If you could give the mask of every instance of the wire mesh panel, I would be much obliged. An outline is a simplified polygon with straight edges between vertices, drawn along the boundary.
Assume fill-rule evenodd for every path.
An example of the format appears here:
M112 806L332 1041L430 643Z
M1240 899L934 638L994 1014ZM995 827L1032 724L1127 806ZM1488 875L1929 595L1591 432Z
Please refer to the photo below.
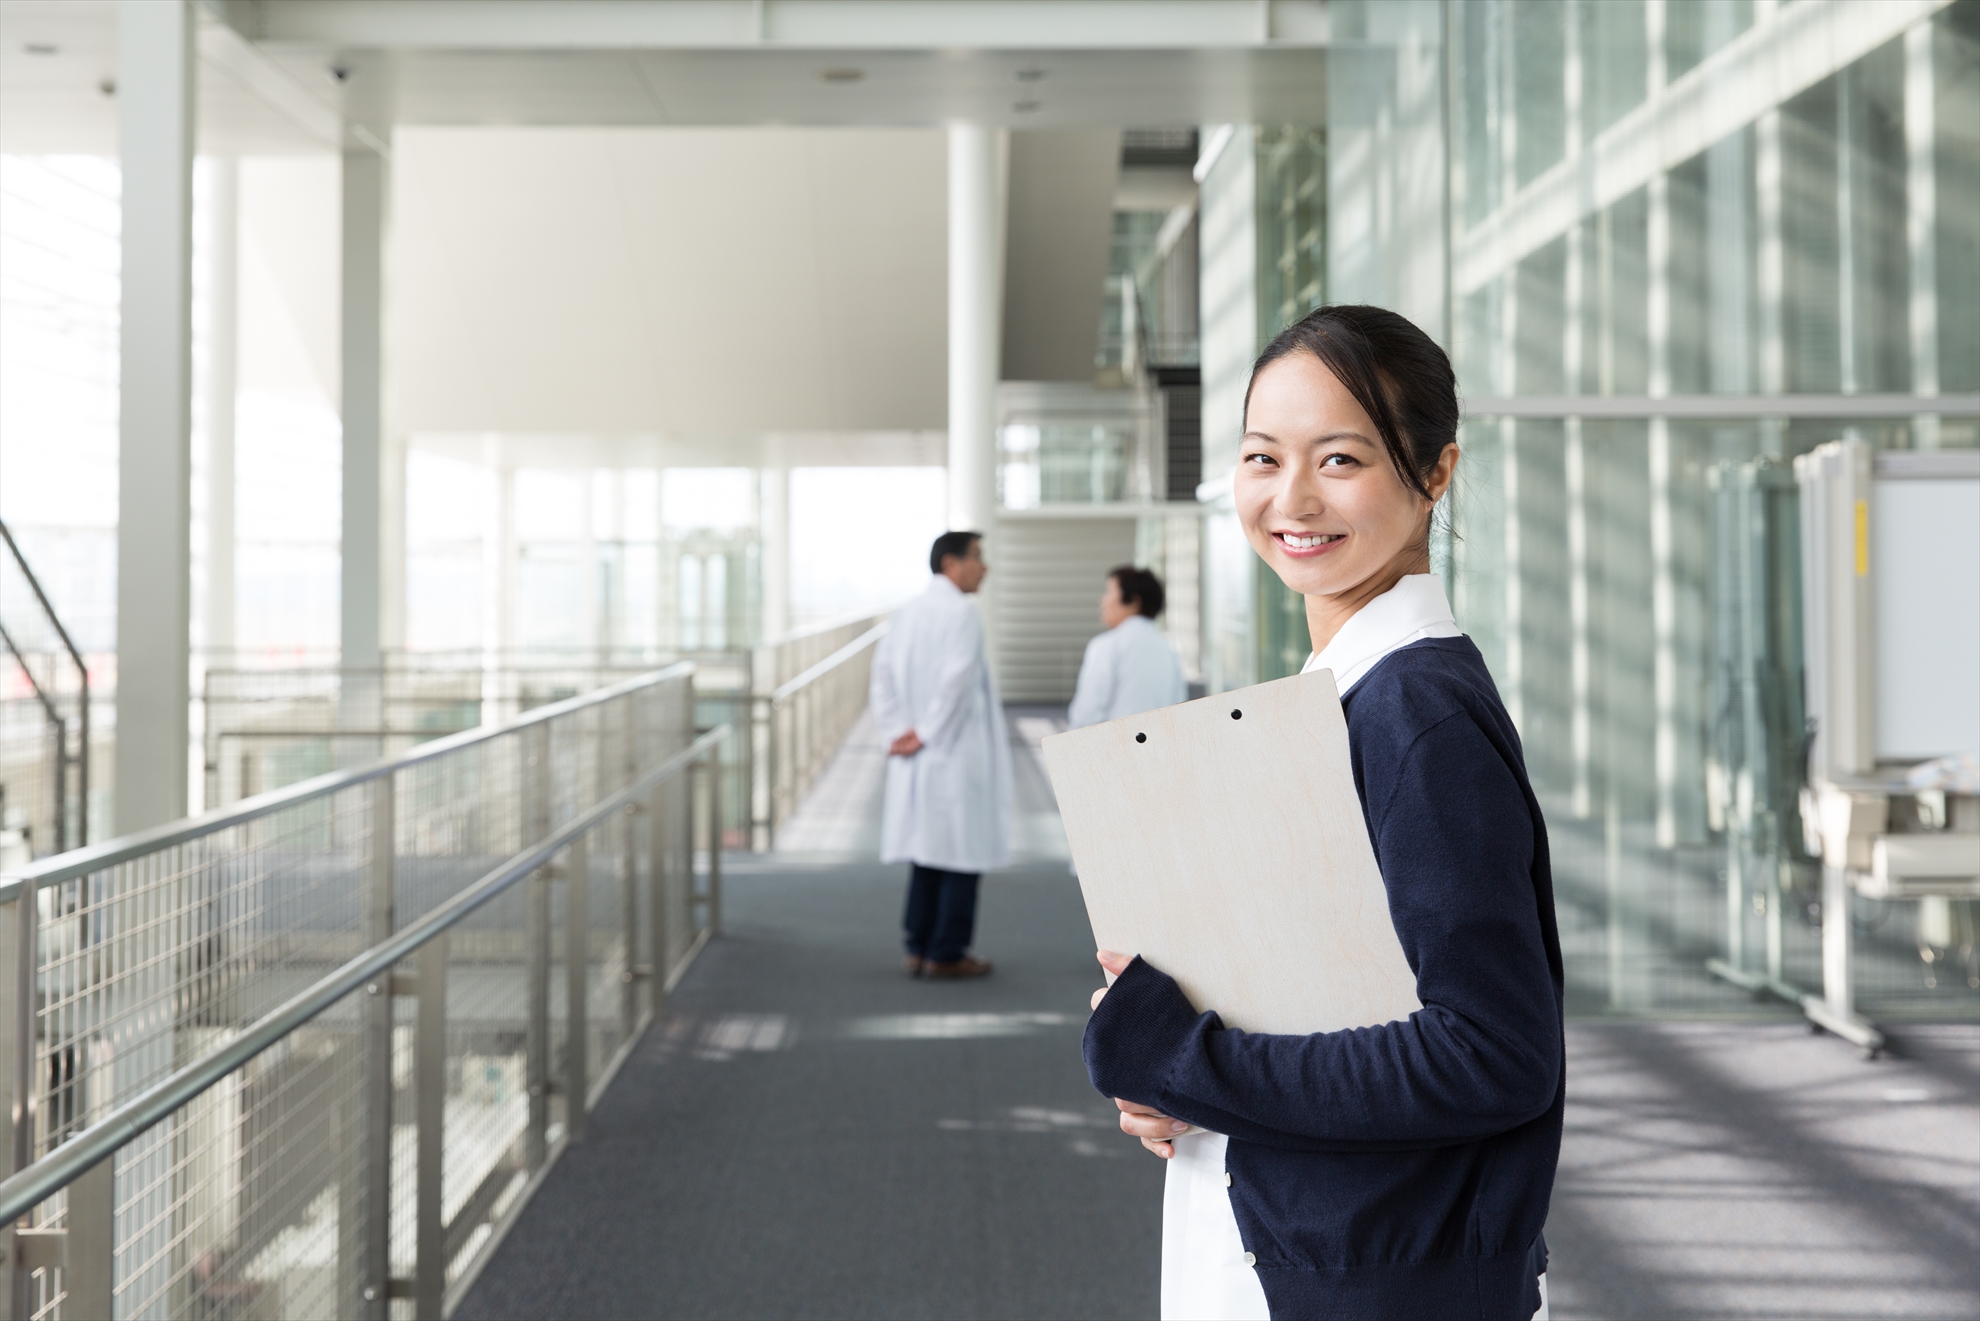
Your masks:
M120 841L89 860L29 872L19 893L32 896L32 961L19 981L33 988L25 1062L33 1119L22 1156L46 1158L142 1091L232 1047L256 1052L31 1211L27 1224L68 1232L72 1263L103 1243L103 1268L37 1269L16 1292L16 1315L266 1318L437 1315L445 1289L465 1285L519 1204L531 1175L582 1127L588 1101L645 1022L715 905L694 899L692 766L670 760L714 741L695 742L690 671L682 668L561 706L514 727L455 739L376 772L343 776L150 843ZM387 974L386 940L479 885L499 887L477 907L452 909L439 934L397 946L412 956ZM258 1022L315 986L346 987L364 985L263 1039ZM553 836L569 842L531 874L534 848ZM644 781L637 800L612 799Z
M329 1321L353 1313L360 1274L356 1226L364 1217L359 1092L362 1067L355 1004L347 1000L276 1043L125 1148L104 1169L114 1237L109 1261L69 1264L78 1277L100 1271L109 1282L110 1315L120 1318L202 1317L214 1320ZM78 1184L67 1220L73 1233L84 1194ZM71 1282L76 1292L90 1286L80 1278Z

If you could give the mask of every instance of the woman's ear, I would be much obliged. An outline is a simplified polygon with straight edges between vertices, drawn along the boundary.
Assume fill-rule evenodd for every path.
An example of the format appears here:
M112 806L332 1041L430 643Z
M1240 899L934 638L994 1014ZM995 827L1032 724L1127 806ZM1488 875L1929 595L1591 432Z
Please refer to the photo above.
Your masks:
M1450 488L1460 456L1460 447L1454 442L1445 446L1432 470L1426 475L1426 484L1434 501L1441 500Z

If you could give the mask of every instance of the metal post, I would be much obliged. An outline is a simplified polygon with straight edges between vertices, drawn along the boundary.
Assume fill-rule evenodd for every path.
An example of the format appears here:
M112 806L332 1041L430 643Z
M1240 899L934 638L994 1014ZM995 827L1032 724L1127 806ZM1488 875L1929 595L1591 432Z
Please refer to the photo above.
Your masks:
M340 1252L347 1254L345 1271L355 1303L353 1314L367 1321L383 1321L388 1316L390 1271L390 1180L393 1088L392 1065L393 998L388 979L370 982L360 1008L361 1095L359 1172L340 1202L352 1212L346 1229L340 1215ZM395 898L395 777L385 774L367 785L369 832L363 894L365 942L374 947L393 934Z
M32 1013L33 917L36 902L31 884L24 882L14 903L0 907L0 986L13 996L11 1011L0 1015L0 1059L12 1064L4 1080L8 1138L6 1156L9 1173L23 1169L30 1158L32 1130L29 1103L32 1081ZM0 1300L8 1303L10 1318L26 1318L32 1314L31 1273L18 1262L18 1249L10 1232L6 1237L7 1259L0 1267L5 1270L6 1289Z
M719 741L710 745L708 758L709 812L709 865L708 930L711 938L719 933L721 924L721 867L723 815L722 806L722 790Z
M549 1000L551 948L551 877L547 868L534 873L525 883L528 903L525 934L527 1020L526 1033L526 1075L529 1099L529 1115L525 1138L526 1167L533 1172L543 1168L548 1156L551 1045Z
M414 1300L416 1321L443 1321L447 1258L443 1200L444 1152L444 1111L446 1092L446 1022L447 934L443 932L421 948L417 957L417 1023L415 1043L415 1105L417 1129Z
M638 908L636 808L629 805L622 814L622 832L618 874L621 903L621 937L624 965L621 981L621 1031L623 1039L629 1040L639 1027L639 1000L640 962L638 958Z
M566 995L566 1044L565 1071L561 1089L565 1097L564 1128L566 1141L579 1141L584 1137L588 1081L588 1032L587 1011L588 973L588 840L580 835L567 850L567 878L564 912Z
M651 975L649 979L649 1007L655 1021L664 1013L671 965L670 938L667 908L669 867L667 814L672 802L670 782L657 786L648 801L649 833L650 938Z
M525 1138L525 1157L528 1170L539 1171L547 1162L551 1083L551 1045L549 999L551 948L551 905L552 863L526 880L527 908L525 930L526 1034L526 1076L529 1099L529 1115ZM540 840L548 831L551 781L547 725L530 725L522 734L519 846L526 847Z
M115 1268L115 1168L118 1161L113 1155L81 1176L67 1188L66 1236L63 1281L67 1294L63 1304L64 1315L80 1318L112 1318Z

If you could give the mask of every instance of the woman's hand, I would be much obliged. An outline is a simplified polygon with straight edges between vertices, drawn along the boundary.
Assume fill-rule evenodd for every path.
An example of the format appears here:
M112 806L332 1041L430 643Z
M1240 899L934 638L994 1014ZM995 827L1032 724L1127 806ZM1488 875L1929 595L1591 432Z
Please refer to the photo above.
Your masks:
M1186 1132L1190 1126L1141 1104L1117 1098L1115 1102L1121 1112L1120 1125L1124 1132L1139 1139L1146 1150L1164 1159L1172 1158L1174 1151L1170 1138ZM1133 957L1106 950L1097 950L1096 957L1108 976L1109 983L1125 971ZM1096 1011L1107 992L1107 987L1096 989L1091 998L1091 1007Z
M1190 1132L1190 1125L1139 1103L1117 1098L1114 1102L1121 1111L1120 1126L1123 1132L1139 1139L1146 1150L1164 1159L1173 1158L1174 1150L1171 1138Z
M1106 972L1108 985L1125 970L1132 961L1133 956L1122 955L1108 950L1096 950L1096 958ZM1094 991L1089 1005L1092 1010L1097 1010L1107 991L1107 986Z

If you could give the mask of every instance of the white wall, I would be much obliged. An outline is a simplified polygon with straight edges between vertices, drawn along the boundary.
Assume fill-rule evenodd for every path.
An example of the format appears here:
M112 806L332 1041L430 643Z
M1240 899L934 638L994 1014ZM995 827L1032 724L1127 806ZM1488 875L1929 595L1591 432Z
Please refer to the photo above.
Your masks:
M946 418L945 147L939 130L409 129L395 136L389 347L395 420L405 432L629 432L728 437L768 432L942 428Z

